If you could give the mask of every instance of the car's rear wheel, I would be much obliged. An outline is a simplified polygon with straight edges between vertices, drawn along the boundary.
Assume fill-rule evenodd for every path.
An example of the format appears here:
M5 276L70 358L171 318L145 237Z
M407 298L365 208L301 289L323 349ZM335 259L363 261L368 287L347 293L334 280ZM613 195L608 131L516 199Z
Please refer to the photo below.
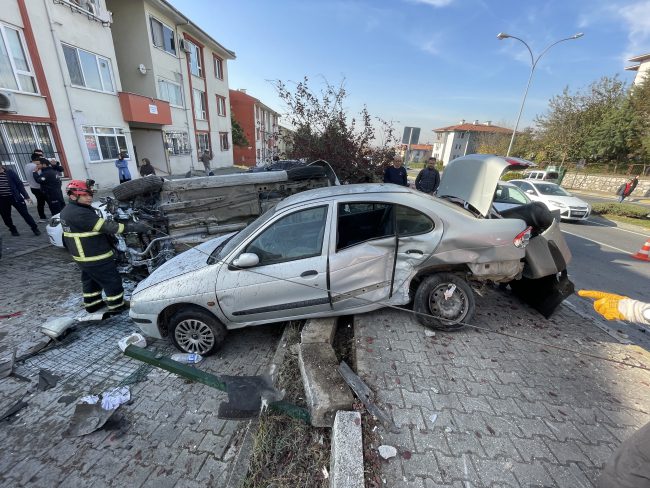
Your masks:
M171 337L174 344L177 348L185 352L192 353L196 353L207 356L215 353L224 342L227 331L224 325L208 312L199 308L185 308L174 314L169 321L169 328Z
M119 201L127 201L140 195L159 191L163 187L164 179L158 176L151 175L145 177L127 181L113 188L112 193Z
M417 318L419 322L427 327L443 330L454 330L462 328L467 322L471 320L475 312L475 300L471 287L463 278L451 273L439 273L424 278L417 289L414 300L414 310L418 313Z

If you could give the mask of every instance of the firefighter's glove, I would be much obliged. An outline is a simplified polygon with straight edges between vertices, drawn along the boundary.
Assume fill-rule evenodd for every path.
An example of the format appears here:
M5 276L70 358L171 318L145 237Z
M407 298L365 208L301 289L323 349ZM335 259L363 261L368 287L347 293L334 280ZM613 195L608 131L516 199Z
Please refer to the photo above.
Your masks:
M128 232L141 233L146 233L150 231L150 227L145 223L140 221L136 222L135 222L128 224L127 230Z
M624 314L626 307L620 305L625 305L625 302L629 301L629 298L621 295L592 290L579 290L578 295L582 297L591 298L595 299L594 308L598 313L608 320L613 320L617 319L622 320L632 320Z

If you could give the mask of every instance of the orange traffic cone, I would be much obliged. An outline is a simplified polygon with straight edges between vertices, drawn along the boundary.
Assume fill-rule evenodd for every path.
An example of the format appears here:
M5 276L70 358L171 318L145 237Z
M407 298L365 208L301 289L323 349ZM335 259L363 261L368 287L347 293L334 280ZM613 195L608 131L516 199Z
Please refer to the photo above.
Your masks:
M650 261L650 240L647 240L643 246L636 254L635 254L631 256L637 259L646 261Z

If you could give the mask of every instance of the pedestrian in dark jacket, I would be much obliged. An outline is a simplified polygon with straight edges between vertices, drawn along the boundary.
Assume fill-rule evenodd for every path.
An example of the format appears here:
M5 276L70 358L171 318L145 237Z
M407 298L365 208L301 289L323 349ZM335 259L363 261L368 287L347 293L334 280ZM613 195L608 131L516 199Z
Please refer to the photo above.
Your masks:
M385 169L383 179L384 183L391 183L403 186L408 186L407 175L406 169L402 165L402 160L396 157L393 161L393 164Z
M41 189L45 197L49 208L52 215L58 214L65 207L65 203L61 188L61 182L55 169L51 167L48 160L40 157L36 162L37 172L33 172L35 181L41 185Z
M155 170L150 161L147 157L142 159L142 164L140 167L139 171L142 177L144 177L150 175L156 175Z
M30 227L35 235L41 235L37 225L27 209L26 201L31 201L28 193L27 193L21 180L13 170L6 168L0 163L0 215L3 221L8 228L13 236L20 236L19 232L13 222L11 215L11 208L14 207L18 211L25 221Z
M425 193L431 194L435 193L440 183L440 175L436 167L436 157L430 157L426 168L422 169L416 177L415 184L416 189Z

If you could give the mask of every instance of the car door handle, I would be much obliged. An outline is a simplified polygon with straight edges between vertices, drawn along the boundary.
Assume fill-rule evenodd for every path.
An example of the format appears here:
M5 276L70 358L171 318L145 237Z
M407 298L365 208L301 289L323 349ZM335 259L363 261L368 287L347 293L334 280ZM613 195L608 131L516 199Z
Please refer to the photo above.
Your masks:
M423 252L420 250L415 249L411 249L406 251L406 254L416 254L423 255Z
M310 276L314 276L318 274L319 273L315 270L307 270L309 271L305 271L299 276L304 278Z

